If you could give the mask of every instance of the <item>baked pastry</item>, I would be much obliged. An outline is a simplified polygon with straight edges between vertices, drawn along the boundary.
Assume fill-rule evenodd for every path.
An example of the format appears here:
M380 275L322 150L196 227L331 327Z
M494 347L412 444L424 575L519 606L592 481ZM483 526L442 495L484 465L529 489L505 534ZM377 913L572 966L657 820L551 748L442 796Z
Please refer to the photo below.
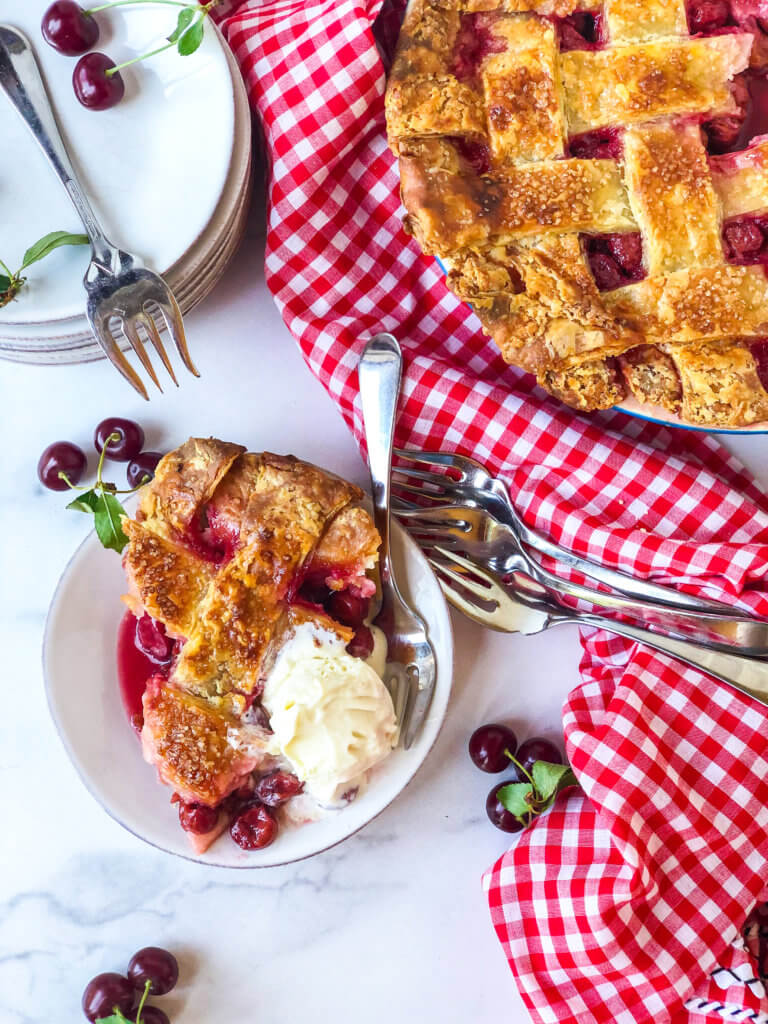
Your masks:
M582 410L606 409L632 395L701 425L736 426L768 419L768 134L768 10L761 0L436 0L411 0L388 83L386 102L388 137L399 161L406 230L446 267L448 288L471 305L507 361L536 374L541 385L567 403Z
M133 614L137 646L152 662L150 678L142 680L141 737L144 754L180 802L180 817L198 850L205 849L229 823L249 813L274 832L274 808L308 789L327 803L342 802L369 768L391 749L395 726L391 699L376 671L362 659L372 654L373 636L364 622L376 583L366 574L376 563L380 539L355 486L291 456L249 453L241 446L212 439L191 439L160 461L153 480L143 488L136 517L122 523L129 540L123 559L130 590L124 599ZM267 845L248 833L242 846Z

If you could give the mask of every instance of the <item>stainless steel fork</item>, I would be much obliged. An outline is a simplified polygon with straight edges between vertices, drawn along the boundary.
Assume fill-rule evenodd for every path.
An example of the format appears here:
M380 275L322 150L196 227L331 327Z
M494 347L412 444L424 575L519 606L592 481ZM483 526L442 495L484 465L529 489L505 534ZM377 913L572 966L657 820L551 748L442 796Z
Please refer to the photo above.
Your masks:
M445 505L432 508L403 509L396 506L393 511L422 547L436 546L462 552L474 562L500 575L524 574L557 598L567 597L628 615L668 634L692 639L726 650L736 648L754 657L768 657L768 622L729 611L728 614L676 608L636 598L594 589L565 580L544 568L527 553L514 532L484 509Z
M396 449L394 455L403 462L421 464L424 468L399 465L393 466L393 492L426 499L433 505L464 505L484 508L513 532L521 543L570 567L626 596L656 603L674 608L707 611L721 615L730 615L733 611L723 603L690 595L593 562L566 549L526 525L518 514L503 482L491 476L481 464L470 458L459 454ZM441 470L451 471L451 476Z
M118 248L106 236L76 175L59 130L31 45L24 35L11 26L0 25L0 86L25 122L64 186L84 225L92 245L92 258L84 279L87 296L87 316L95 337L108 358L123 376L145 399L149 397L143 381L123 353L114 335L113 322L119 320L124 334L155 386L162 389L138 329L146 334L174 383L178 383L155 320L159 313L186 368L196 376L200 376L189 355L181 313L172 292L159 275L145 268L139 258Z
M595 626L639 642L683 661L746 693L768 707L768 662L754 660L744 656L705 649L686 641L665 637L641 628L607 619L598 615L565 609L550 602L540 593L521 588L510 589L509 585L467 559L445 549L438 549L436 556L429 559L447 598L451 604L474 621L498 631L534 635L555 626L570 623Z

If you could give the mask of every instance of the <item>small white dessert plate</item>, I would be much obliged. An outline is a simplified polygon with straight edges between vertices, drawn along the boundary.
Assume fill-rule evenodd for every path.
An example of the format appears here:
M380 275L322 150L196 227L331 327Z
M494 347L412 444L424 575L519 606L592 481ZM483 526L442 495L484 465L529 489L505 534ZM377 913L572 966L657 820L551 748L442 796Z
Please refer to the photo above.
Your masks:
M69 756L87 789L109 814L135 836L168 853L213 866L243 868L277 866L312 856L348 838L383 811L411 781L435 742L445 716L452 686L453 644L449 612L438 583L422 552L397 524L393 523L393 551L401 588L426 621L437 660L437 682L432 706L419 738L409 751L399 749L372 771L368 788L349 807L311 824L283 829L272 846L252 853L241 850L225 832L204 855L195 856L179 823L176 807L170 803L170 790L158 782L155 769L143 760L139 740L129 723L121 701L116 674L116 642L118 625L125 609L119 598L126 590L120 556L103 549L93 533L76 550L60 580L49 610L43 646L43 665L49 708Z

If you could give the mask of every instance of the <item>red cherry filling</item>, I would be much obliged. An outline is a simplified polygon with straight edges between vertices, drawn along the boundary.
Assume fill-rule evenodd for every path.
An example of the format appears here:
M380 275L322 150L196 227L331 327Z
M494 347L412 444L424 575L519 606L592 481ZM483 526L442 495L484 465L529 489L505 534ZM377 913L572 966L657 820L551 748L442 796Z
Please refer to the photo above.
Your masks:
M356 628L363 624L369 612L369 599L358 596L347 590L333 593L327 604L327 609L329 613L336 621L348 626Z
M641 235L636 234L609 234L585 237L586 256L598 290L609 291L640 281L645 277Z
M230 833L233 839L242 849L250 851L266 847L272 843L277 836L278 828L277 821L266 807L260 804L253 804L241 812L235 819L230 828Z
M374 647L374 642L371 630L366 625L361 625L356 631L355 635L346 648L347 652L353 656L364 659L370 656Z
M751 70L736 77L731 86L733 98L739 109L736 113L715 118L702 125L708 150L712 154L716 155L744 150L755 137L768 133L768 77L765 71Z
M483 61L492 54L503 52L506 48L505 40L494 35L493 26L496 19L493 14L486 12L462 13L459 28L454 45L453 56L450 69L457 79L464 81L476 78Z
M219 810L199 803L186 803L179 801L179 819L182 829L188 832L199 835L205 835L213 831L219 821Z
M763 387L768 391L768 338L761 338L751 343L750 349L756 364L757 373Z
M255 789L255 795L265 806L276 807L281 805L289 799L302 793L304 788L304 783L291 773L279 770L262 777L257 783Z
M556 20L561 51L580 50L597 50L604 46L603 22L602 13L594 14L582 12L578 12Z
M189 524L183 539L187 546L201 558L216 565L221 565L231 560L237 547L239 536L237 529L218 515L215 508L211 506L204 506Z
M143 726L143 695L150 679L157 676L167 678L173 659L181 642L172 640L166 636L162 624L147 616L137 619L132 612L127 612L120 623L117 644L117 675L122 701L131 724L136 731L140 732ZM140 625L143 639L138 639Z
M688 7L688 18L689 30L692 35L701 34L710 34L732 24L730 5L726 0L689 0Z
M617 160L621 158L623 150L622 138L619 129L610 127L577 135L569 139L567 147L567 155L572 158L585 159L608 159Z
M168 665L172 659L175 649L175 642L168 637L163 623L146 614L136 621L136 645L150 660L160 665Z
M752 265L762 263L768 264L768 215L752 215L744 217L733 218L726 222L723 229L723 237L726 255L729 262L741 265Z
M482 139L471 139L457 136L449 138L461 157L477 175L484 175L489 173L491 164L490 150L488 144Z

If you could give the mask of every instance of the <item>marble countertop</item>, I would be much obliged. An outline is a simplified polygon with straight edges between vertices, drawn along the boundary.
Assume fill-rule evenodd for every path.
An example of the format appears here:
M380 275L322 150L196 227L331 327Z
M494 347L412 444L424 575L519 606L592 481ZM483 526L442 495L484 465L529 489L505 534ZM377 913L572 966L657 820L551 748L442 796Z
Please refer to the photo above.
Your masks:
M89 450L93 426L108 414L136 418L145 425L148 449L169 449L192 433L215 435L259 448L295 453L363 484L367 475L355 445L321 385L312 376L275 309L263 280L261 219L257 211L237 260L210 298L187 319L190 343L203 377L146 404L103 362L71 367L38 367L0 363L3 529L0 533L0 625L4 667L4 695L0 726L3 811L0 832L0 1020L5 1024L80 1020L81 990L94 973L124 969L133 950L151 943L176 951L183 971L180 986L161 1002L176 1023L208 1024L240 1021L387 1024L393 1021L450 1024L525 1024L529 1020L492 929L481 888L481 874L507 847L507 838L487 822L483 804L492 779L473 768L466 754L466 741L474 726L493 719L508 720L521 736L542 733L558 737L561 702L576 681L579 650L575 628L526 639L491 634L454 615L456 654L455 691L441 737L412 785L374 822L333 850L292 866L248 873L206 868L158 852L131 836L105 814L81 785L47 714L39 651L46 610L60 572L89 527L84 517L64 512L64 495L43 491L34 473L38 454L52 440L69 439ZM730 445L766 480L765 439L755 436Z

